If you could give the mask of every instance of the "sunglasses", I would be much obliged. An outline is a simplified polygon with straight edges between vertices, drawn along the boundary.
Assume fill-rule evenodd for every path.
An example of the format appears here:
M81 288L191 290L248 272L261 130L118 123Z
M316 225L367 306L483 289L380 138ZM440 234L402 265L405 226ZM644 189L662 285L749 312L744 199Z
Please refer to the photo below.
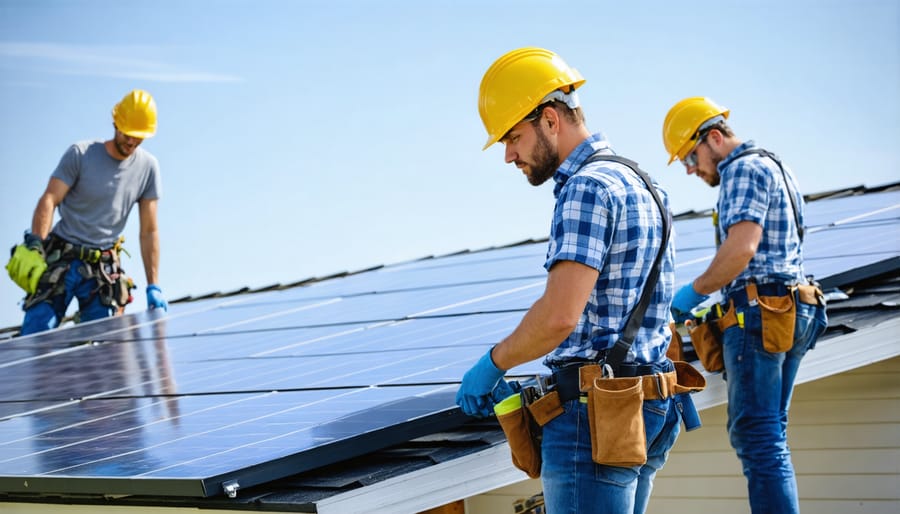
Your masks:
M698 142L694 146L690 152L681 160L684 165L688 168L695 167L698 163L698 159L696 153L700 145L704 143L707 135L709 131L708 130L701 133L703 134L698 134Z
M524 121L532 121L540 117L544 109L550 106L552 102L547 102L539 105L521 120Z

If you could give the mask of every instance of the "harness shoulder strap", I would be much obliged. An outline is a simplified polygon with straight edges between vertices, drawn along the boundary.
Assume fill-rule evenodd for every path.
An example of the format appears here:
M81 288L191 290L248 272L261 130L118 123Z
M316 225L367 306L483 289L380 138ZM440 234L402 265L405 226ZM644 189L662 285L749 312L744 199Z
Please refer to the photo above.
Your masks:
M736 155L735 159L748 155L754 154L769 158L777 164L782 174L784 184L790 201L794 216L795 223L801 243L803 242L805 229L800 223L799 212L795 199L795 193L791 188L789 181L782 163L779 157L775 154L767 150L760 148L750 148Z
M671 213L667 210L649 176L640 168L636 162L619 156L595 153L582 163L581 168L590 163L601 161L607 161L622 164L633 170L642 180L651 194L661 214L663 229L661 245L658 251L652 268L644 287L638 304L629 315L625 328L621 336L607 354L606 363L612 367L614 374L618 374L618 368L625 360L640 327L659 277L662 258L668 245L671 222Z

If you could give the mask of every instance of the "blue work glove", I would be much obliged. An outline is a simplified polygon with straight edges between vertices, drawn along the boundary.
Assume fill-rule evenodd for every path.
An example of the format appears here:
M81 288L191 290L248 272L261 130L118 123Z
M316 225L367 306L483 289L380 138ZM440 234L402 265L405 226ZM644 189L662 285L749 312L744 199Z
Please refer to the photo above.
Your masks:
M24 244L29 250L33 250L38 252L44 255L43 245L43 241L37 236L27 231L24 235Z
M505 371L498 369L491 358L491 348L464 376L456 397L456 402L465 413L470 416L487 417L493 413L493 405L514 392L512 388L503 378Z
M162 310L167 311L168 303L162 296L162 292L159 286L155 284L151 284L146 289L148 309L154 309L161 308Z
M691 318L691 310L704 301L709 298L709 295L704 295L700 294L695 291L692 282L681 287L676 293L673 299L671 307L671 312L676 323L682 323Z

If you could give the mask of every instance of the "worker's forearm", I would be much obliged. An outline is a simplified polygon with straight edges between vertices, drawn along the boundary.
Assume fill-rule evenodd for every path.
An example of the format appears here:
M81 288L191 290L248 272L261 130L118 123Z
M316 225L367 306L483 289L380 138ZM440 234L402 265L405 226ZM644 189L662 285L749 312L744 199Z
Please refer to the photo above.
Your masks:
M141 248L142 260L144 265L147 284L158 284L159 277L158 273L160 253L159 244L159 233L155 231L141 234L140 238L141 242Z
M51 228L55 206L51 198L44 194L39 200L34 212L31 229L31 233L43 239L47 238Z
M727 246L727 240L720 248L707 270L693 281L693 285L696 292L702 294L707 295L719 290L733 281L747 266L754 254L752 250L745 248L737 248L736 245Z
M695 279L693 283L694 290L698 293L707 295L731 283L749 264L756 252L762 235L762 227L757 223L750 221L743 221L733 225L729 228L727 237L719 248L712 262L705 272Z
M517 365L542 357L550 352L560 344L572 331L575 327L563 319L555 321L552 317L552 311L545 298L540 298L525 315L520 323L513 332L494 348L492 356L495 365L500 369L507 370Z

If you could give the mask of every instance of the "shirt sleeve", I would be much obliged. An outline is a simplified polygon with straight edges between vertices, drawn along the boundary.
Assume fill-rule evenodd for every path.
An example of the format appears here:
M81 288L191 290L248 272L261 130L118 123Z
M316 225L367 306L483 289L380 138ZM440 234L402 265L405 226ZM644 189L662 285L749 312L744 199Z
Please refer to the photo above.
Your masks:
M756 159L741 159L728 171L731 175L728 180L722 180L723 193L722 197L724 201L720 207L720 224L724 233L733 225L743 221L751 221L764 227L770 202L770 192L772 184L772 176L769 170Z
M63 182L70 188L74 187L78 179L80 173L82 152L79 150L78 146L73 144L67 150L61 158L51 177L59 179Z
M607 241L611 241L612 229L615 225L612 221L606 195L596 182L578 177L573 177L566 184L558 196L551 230L550 245L545 267L548 271L558 261L567 260L581 263L598 270L602 268L609 250Z
M160 199L162 191L161 176L158 161L155 157L148 155L149 159L148 167L149 169L147 180L139 198L141 200L147 200Z

